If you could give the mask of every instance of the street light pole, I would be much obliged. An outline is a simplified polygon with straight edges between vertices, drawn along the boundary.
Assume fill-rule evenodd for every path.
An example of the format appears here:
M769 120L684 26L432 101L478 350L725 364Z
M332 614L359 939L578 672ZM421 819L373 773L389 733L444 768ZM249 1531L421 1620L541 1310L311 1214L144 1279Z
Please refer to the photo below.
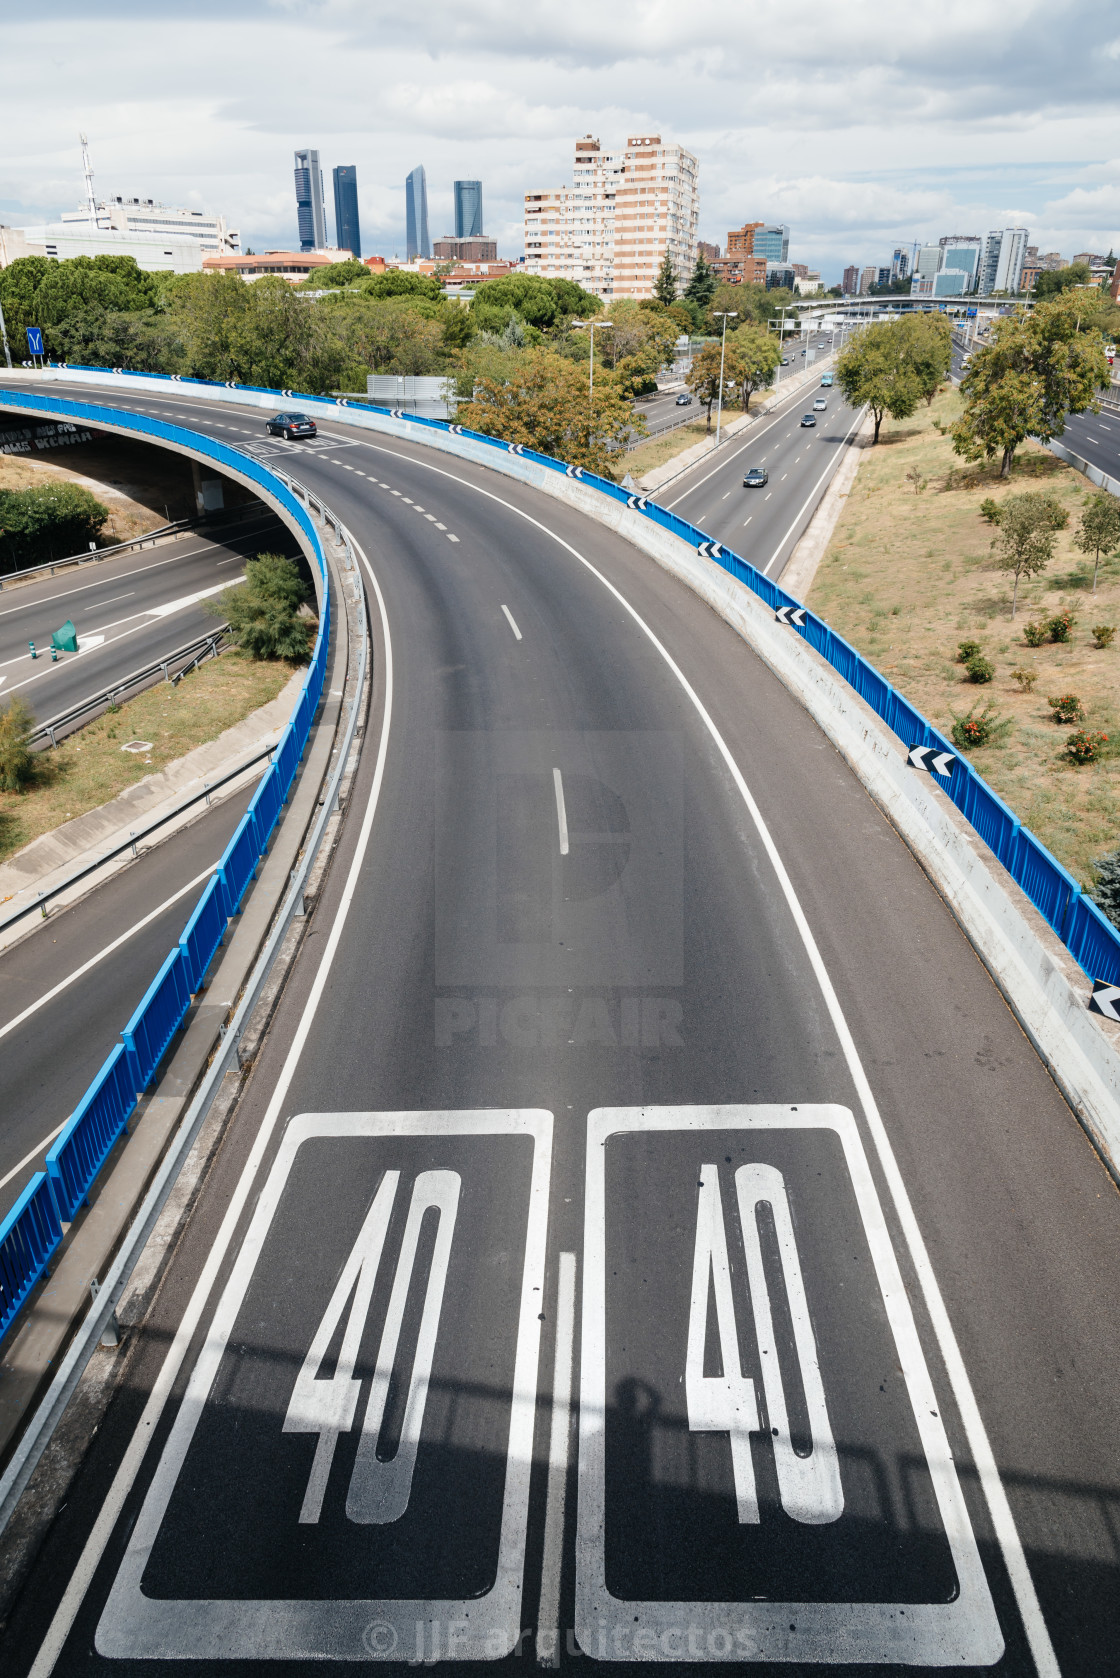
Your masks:
M587 322L579 320L573 320L570 325L581 328L585 327L589 328L591 346L589 364L589 422L593 424L593 385L594 363L594 332L597 328L613 328L613 323L606 321Z
M714 311L722 316L723 323L721 343L720 381L719 385L717 415L717 433L715 447L719 447L722 411L722 397L724 377L724 369L726 334L726 318L737 318L739 311Z
M0 305L0 339L2 339L3 350L7 367L10 371L12 368L12 362L6 326L3 313L2 305Z

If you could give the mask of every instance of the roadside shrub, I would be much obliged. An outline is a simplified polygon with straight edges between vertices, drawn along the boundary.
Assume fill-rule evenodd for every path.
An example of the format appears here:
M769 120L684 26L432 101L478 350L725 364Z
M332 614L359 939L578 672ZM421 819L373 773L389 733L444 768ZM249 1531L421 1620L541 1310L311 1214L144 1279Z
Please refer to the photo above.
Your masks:
M982 645L976 640L964 640L958 644L958 650L957 661L966 665L970 659L982 654Z
M204 603L207 612L228 619L232 635L239 648L259 660L286 660L296 663L308 663L316 621L304 606L311 592L294 561L282 555L266 553L246 562L246 583L224 590L217 598Z
M1095 648L1102 650L1107 649L1112 643L1116 634L1117 626L1101 624L1093 627L1091 632L1093 636Z
M1069 643L1072 638L1072 627L1076 619L1067 611L1063 611L1049 619L1046 626L1050 641L1057 643Z
M977 653L966 662L967 679L972 683L981 684L990 682L994 675L994 665L981 654Z
M963 716L954 715L951 737L959 749L967 752L977 747L1000 744L1005 740L1012 726L1010 718L1000 718L990 700L978 709L975 705Z
M1011 671L1012 678L1016 681L1021 692L1028 693L1032 692L1039 676L1037 671L1021 668Z
M1049 697L1047 702L1053 713L1052 720L1059 724L1069 724L1083 720L1085 714L1082 702L1076 694L1068 693L1060 696Z
M1033 648L1041 647L1049 637L1048 627L1046 623L1040 622L1031 622L1024 626L1024 639L1027 645Z
M7 572L68 556L88 548L90 542L99 540L110 510L83 486L62 481L18 490L0 490L0 570Z
M986 497L979 505L978 511L981 518L991 525L996 525L1000 524L1001 514L998 503L992 497Z
M1076 763L1082 764L1094 761L1099 757L1102 747L1108 743L1109 735L1098 732L1092 732L1082 729L1069 736L1063 749L1066 756Z
M21 695L15 693L0 710L0 790L8 792L22 792L30 779L33 767L33 757L28 744L34 724L32 711Z

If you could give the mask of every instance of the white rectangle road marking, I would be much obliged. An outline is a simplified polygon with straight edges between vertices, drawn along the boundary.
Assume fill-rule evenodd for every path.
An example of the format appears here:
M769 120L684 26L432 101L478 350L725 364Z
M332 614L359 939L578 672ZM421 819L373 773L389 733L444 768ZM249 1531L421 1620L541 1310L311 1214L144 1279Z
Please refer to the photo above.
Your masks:
M571 1399L574 1340L576 1257L571 1251L559 1253L549 1463L543 1545L541 1590L536 1643L538 1660L543 1666L560 1666L560 1594L572 1410Z
M790 1661L836 1664L892 1662L936 1666L991 1665L1003 1654L1003 1640L935 1393L863 1145L852 1114L838 1105L750 1106L599 1109L588 1115L576 1554L576 1635L583 1651L602 1659L671 1661L687 1656L693 1660ZM948 1600L918 1601L628 1600L607 1584L607 1413L612 1401L607 1392L607 1145L610 1138L630 1132L695 1133L701 1154L709 1146L702 1133L738 1131L786 1139L830 1132L838 1139L873 1265L875 1282L906 1389L958 1588ZM832 1522L840 1515L834 1497L809 1488L809 1505L798 1508L806 1493L782 1489L782 1502L795 1520ZM802 1479L818 1454L814 1421L814 1450L807 1459L787 1451L786 1471ZM783 1259L786 1290L798 1335L796 1268ZM722 1431L734 1441L736 1423L728 1419L692 1421L693 1430ZM784 1408L770 1399L774 1369L764 1369L769 1421L784 1420ZM810 1419L815 1406L802 1346L798 1349ZM764 1359L771 1336L768 1306L756 1342ZM725 1364L724 1376L704 1378L701 1388L734 1386ZM759 1257L750 1288L755 1311L762 1272ZM774 1201L773 1189L763 1186L754 1197Z
M507 605L502 604L501 609L507 620L515 637L519 642L522 638L522 634Z

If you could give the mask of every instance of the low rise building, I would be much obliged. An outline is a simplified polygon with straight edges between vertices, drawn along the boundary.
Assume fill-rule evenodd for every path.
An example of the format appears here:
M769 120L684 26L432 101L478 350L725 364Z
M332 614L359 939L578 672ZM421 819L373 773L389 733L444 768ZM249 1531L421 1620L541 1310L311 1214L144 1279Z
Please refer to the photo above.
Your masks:
M498 260L496 241L483 235L458 237L449 236L436 240L433 245L433 258L438 262L494 262Z
M202 245L196 238L98 228L88 223L71 223L58 222L18 228L0 226L0 269L21 258L34 256L63 260L79 257L124 256L133 258L141 269L151 272L187 273L200 271L205 261Z
M319 251L270 251L262 253L205 258L201 263L202 271L210 273L232 272L238 274L246 281L254 281L267 275L280 277L295 285L302 282L318 270L352 258L350 252L341 250Z

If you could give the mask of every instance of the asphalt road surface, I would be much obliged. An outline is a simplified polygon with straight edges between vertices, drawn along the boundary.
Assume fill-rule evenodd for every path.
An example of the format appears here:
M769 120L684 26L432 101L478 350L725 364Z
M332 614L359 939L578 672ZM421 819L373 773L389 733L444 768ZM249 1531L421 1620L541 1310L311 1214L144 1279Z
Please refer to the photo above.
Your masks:
M808 386L778 413L761 416L753 426L659 492L659 500L777 581L857 428L863 410L852 410L837 387ZM757 488L744 487L745 471L757 465L769 473L769 483ZM803 428L801 418L812 413L815 425ZM827 402L824 411L813 410L817 399Z
M0 592L0 700L21 692L39 720L49 720L215 627L215 619L204 610L203 601L242 578L244 560L265 548L290 554L298 551L291 533L276 517L262 510L262 516L191 532L163 545L126 554ZM51 659L50 636L69 619L76 627L79 652L58 654L57 663ZM33 660L28 643L34 643L37 656Z
M503 1671L709 1662L888 1671L1115 1672L1119 1636L1120 1360L1110 1324L1120 1272L1120 1207L1110 1180L935 891L807 715L716 616L623 540L569 509L480 467L335 426L298 472L347 522L365 554L375 641L375 703L344 833L303 954L149 1319L122 1351L126 1373L4 1631L5 1672L107 1674L173 1660L176 1671L321 1671L323 1662L501 1661Z

